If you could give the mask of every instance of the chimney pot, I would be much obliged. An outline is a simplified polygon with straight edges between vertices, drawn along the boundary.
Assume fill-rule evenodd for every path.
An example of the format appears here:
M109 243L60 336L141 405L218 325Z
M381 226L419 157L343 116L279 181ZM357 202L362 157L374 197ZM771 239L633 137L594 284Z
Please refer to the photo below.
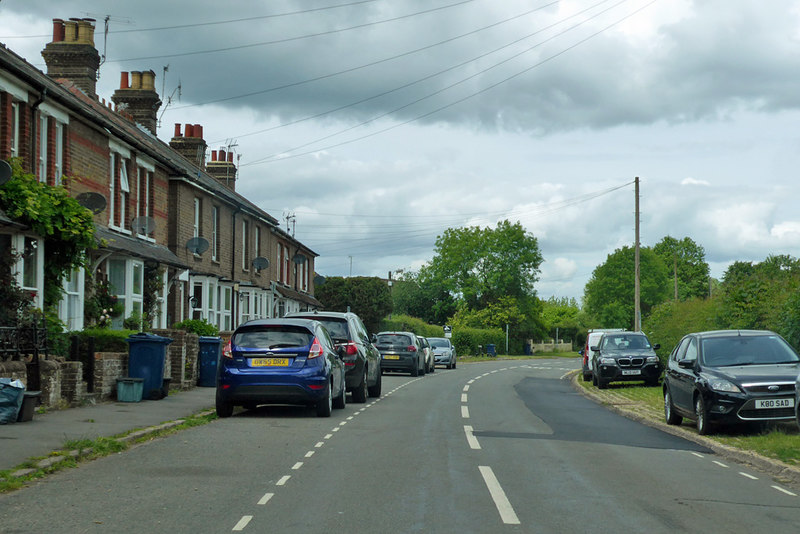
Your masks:
M120 89L128 89L129 87L129 74L130 73L122 71L121 74Z
M94 24L93 26L94 19L79 19L77 23L77 27L78 31L77 40L80 44L86 44L94 46Z
M64 28L65 33L64 42L73 42L77 41L77 23L74 18L64 23L65 29Z
M155 91L155 84L154 86L155 78L155 72L151 70L141 72L142 78L142 90Z
M137 89L135 90L141 89L141 85L142 73L139 71L131 71L130 74L131 78L131 82L130 87L132 89Z
M216 162L217 160L217 152L216 150L212 150L211 153L211 161Z
M234 162L233 161L233 152L228 152L227 157L227 161L230 163Z
M218 152L218 160L223 162L226 161L226 152L222 149L221 148Z
M194 126L195 137L197 137L201 139L203 139L203 129L202 125L196 124Z
M53 42L60 42L64 40L64 32L65 34L64 25L64 21L61 19L53 19Z
M176 138L181 137L181 127L180 123L175 123L174 126L174 137Z
M185 132L184 130L185 137L190 138L195 137L194 133L194 129L193 125L189 124L186 124L185 127Z

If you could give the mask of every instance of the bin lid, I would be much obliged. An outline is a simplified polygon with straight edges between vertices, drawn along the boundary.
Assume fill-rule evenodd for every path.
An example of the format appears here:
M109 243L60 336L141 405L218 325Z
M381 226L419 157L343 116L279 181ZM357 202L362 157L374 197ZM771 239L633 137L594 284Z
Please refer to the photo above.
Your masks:
M159 336L155 334L144 332L140 332L135 334L130 335L125 341L129 343L134 342L158 342L166 344L169 344L173 342L173 339L171 338Z
M221 341L221 337L217 336L199 336L198 339L199 342L211 343L214 342L219 342Z

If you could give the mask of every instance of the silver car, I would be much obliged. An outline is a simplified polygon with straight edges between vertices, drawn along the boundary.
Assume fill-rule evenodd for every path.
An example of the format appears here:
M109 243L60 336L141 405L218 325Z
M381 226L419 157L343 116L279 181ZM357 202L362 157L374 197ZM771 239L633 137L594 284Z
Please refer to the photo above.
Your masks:
M443 365L450 369L455 369L456 365L456 350L449 338L430 337L432 338L427 338L433 350L435 364Z

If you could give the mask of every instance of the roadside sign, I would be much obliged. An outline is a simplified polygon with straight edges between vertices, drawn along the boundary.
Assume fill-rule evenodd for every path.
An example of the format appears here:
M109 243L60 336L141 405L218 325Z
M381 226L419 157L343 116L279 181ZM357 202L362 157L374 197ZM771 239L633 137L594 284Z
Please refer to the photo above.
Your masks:
M452 329L450 325L445 325L443 328L445 338L451 338L452 334Z

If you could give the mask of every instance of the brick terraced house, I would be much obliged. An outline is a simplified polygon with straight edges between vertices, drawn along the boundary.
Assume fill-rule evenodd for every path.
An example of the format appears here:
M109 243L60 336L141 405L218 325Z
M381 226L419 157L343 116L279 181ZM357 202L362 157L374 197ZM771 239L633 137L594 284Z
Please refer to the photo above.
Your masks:
M186 318L205 319L227 332L251 318L280 316L288 312L318 308L313 285L315 253L280 228L277 220L235 191L236 169L232 154L214 150L206 162L206 146L201 125L175 125L174 135L168 145L156 136L157 112L162 102L154 88L155 72L121 72L120 85L108 104L95 93L99 55L94 45L94 19L53 20L53 39L42 52L47 68L46 75L6 48L0 45L0 159L20 158L24 169L50 185L62 185L93 210L98 248L92 252L89 273L74 272L64 283L65 295L58 311L70 331L84 328L84 301L97 282L105 282L125 310L112 324L120 328L124 318L141 316L149 303L153 312L148 317L152 327L165 328ZM0 211L0 249L12 249L19 253L14 271L18 285L34 294L36 306L42 306L43 268L47 253L39 237Z

